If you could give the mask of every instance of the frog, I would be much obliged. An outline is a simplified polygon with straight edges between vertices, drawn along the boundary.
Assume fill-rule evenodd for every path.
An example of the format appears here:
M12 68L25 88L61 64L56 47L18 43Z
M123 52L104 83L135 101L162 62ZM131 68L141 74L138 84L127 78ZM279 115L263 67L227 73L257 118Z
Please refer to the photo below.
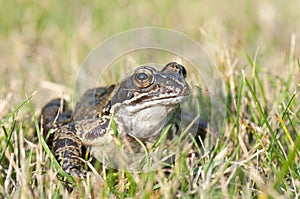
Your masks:
M104 87L91 88L84 93L81 99L76 105L74 110L69 109L66 100L59 98L52 100L43 107L39 118L39 122L44 132L49 132L47 138L47 143L52 152L64 171L72 176L79 178L85 178L87 174L83 160L88 150L90 155L103 163L108 162L119 168L131 164L134 158L129 161L125 161L120 157L125 155L127 158L133 154L145 154L145 149L153 147L164 131L166 142L171 143L173 138L180 135L180 122L186 118L191 118L188 111L181 111L181 105L187 100L191 93L191 89L186 80L187 72L184 66L176 62L170 62L160 70L148 65L139 66L134 70L132 74L122 79L119 83ZM193 135L199 139L204 139L207 132L207 122L199 119L196 120L197 128ZM118 155L120 145L123 153Z

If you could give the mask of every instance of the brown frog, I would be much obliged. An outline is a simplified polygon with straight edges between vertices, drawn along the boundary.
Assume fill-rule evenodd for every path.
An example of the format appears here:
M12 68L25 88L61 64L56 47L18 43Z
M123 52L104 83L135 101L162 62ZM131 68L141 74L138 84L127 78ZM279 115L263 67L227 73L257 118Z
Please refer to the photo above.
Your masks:
M48 139L48 143L54 154L64 170L69 174L79 177L85 177L86 173L82 159L85 155L85 151L90 151L91 155L103 163L127 169L132 167L132 163L138 159L141 160L142 154L154 145L163 132L167 132L166 139L168 143L172 143L172 139L179 133L179 127L181 120L188 117L180 117L180 106L188 97L190 93L190 89L185 79L186 75L186 69L181 65L175 62L171 62L164 66L161 71L149 66L143 66L137 67L132 75L124 79L116 85L112 85L108 87L101 87L88 90L77 104L73 113L67 109L66 102L61 99L56 99L49 102L42 110L40 121L45 132L52 128L52 133ZM206 132L206 123L199 120L195 122L199 125L194 135L204 139ZM164 128L171 122L171 127L164 131Z

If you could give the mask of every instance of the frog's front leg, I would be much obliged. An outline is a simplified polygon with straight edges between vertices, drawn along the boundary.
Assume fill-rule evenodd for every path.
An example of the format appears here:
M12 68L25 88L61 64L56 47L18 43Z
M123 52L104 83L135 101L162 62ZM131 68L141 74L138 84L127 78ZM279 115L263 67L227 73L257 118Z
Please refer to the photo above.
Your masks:
M65 172L73 176L74 177L85 178L86 176L86 172L84 169L84 162L82 159L82 152L84 148L84 147L80 139L76 133L75 124L76 123L73 123L60 127L55 134L52 150L56 158Z
M52 150L56 158L59 162L65 172L75 177L85 178L87 172L84 168L85 163L83 159L83 151L85 151L85 146L89 146L93 148L93 146L98 145L100 146L107 143L104 138L109 136L105 136L107 130L111 120L105 118L99 119L89 119L80 121L76 121L64 126L60 127L55 134Z

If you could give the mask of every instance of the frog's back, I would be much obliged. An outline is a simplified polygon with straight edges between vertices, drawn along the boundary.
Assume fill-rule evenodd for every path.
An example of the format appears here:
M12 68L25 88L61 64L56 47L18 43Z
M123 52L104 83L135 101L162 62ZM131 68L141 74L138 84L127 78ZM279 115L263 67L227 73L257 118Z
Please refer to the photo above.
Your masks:
M84 120L94 118L96 118L101 112L105 107L115 86L116 85L113 85L109 87L100 87L91 89L85 92L85 93L81 99L76 105L73 116L73 120L76 121Z

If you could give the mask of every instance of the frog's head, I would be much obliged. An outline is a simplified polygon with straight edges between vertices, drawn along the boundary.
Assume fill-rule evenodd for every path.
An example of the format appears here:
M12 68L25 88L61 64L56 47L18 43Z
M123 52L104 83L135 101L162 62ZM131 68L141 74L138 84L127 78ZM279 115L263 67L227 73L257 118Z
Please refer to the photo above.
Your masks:
M190 93L189 86L185 80L186 74L185 68L181 65L172 61L164 67L161 71L157 71L155 68L148 66L141 66L135 69L134 73L119 83L113 93L110 101L107 107L108 111L112 114L116 122L119 133L124 133L132 135L138 138L148 138L157 136L171 118L173 112L178 108L180 104L186 100Z

